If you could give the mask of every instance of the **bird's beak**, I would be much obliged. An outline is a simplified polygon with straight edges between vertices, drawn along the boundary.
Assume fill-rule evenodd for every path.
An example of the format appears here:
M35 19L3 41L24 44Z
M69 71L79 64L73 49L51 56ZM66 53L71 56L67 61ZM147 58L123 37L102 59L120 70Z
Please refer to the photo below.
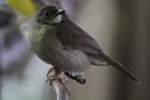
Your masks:
M61 14L62 16L65 12L65 10L63 9L59 9L56 15L57 16Z

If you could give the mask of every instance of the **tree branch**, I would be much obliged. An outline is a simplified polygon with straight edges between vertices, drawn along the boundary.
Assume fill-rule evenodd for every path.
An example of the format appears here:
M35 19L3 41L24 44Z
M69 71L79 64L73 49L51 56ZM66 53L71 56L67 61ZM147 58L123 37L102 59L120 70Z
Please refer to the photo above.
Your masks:
M69 94L70 94L68 88L66 87L66 83L67 81L63 73L59 72L60 71L55 70L52 68L51 67L47 74L48 80L50 83L50 84L54 89L56 93L57 99L58 100L68 100Z
M54 80L52 83L52 84L57 96L57 100L68 100L69 93L68 95L68 93L64 87L58 80Z

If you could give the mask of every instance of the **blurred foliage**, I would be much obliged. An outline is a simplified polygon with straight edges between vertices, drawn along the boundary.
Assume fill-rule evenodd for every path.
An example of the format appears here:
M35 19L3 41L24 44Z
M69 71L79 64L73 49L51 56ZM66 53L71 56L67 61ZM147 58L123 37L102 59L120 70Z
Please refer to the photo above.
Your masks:
M0 9L0 16L1 14L0 19L0 28L2 28L11 24L12 22L13 19L14 21L15 14L10 10Z
M7 3L13 8L18 11L22 14L26 16L32 16L36 11L36 5L31 1L33 0L7 0Z

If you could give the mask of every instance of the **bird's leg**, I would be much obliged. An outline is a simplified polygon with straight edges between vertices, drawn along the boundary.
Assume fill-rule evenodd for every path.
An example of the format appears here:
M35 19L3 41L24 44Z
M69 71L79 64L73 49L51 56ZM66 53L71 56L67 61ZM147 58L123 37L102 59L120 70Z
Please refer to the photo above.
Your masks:
M86 83L86 79L82 78L82 76L80 75L74 75L70 73L66 72L65 71L65 75L72 79L77 81L77 82L81 84L85 84Z
M53 73L54 69L55 68L51 67L50 68L47 73L47 78L49 75L49 74Z
M50 67L47 73L47 76L46 83L48 83L49 79L48 77L53 75L49 75L51 74L54 74L54 68L52 67Z
M70 92L66 85L67 80L64 76L64 73L62 71L52 68L54 69L50 69L47 74L47 83L48 81L50 85L53 86L53 81L57 81L62 85L64 90L69 94L70 94Z

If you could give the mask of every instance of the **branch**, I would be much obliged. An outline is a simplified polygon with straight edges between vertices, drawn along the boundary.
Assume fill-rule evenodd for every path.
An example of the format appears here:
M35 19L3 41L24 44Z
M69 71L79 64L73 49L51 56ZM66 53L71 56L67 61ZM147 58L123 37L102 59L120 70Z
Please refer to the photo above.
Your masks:
M70 94L68 88L66 86L67 79L66 81L64 74L60 72L59 74L56 70L52 69L54 68L49 68L51 69L48 71L47 77L48 75L48 80L50 83L50 84L54 89L56 93L57 99L58 100L68 100L68 98Z
M58 80L54 80L52 83L52 84L57 96L57 100L68 100L69 93L68 95L68 93L64 87Z

